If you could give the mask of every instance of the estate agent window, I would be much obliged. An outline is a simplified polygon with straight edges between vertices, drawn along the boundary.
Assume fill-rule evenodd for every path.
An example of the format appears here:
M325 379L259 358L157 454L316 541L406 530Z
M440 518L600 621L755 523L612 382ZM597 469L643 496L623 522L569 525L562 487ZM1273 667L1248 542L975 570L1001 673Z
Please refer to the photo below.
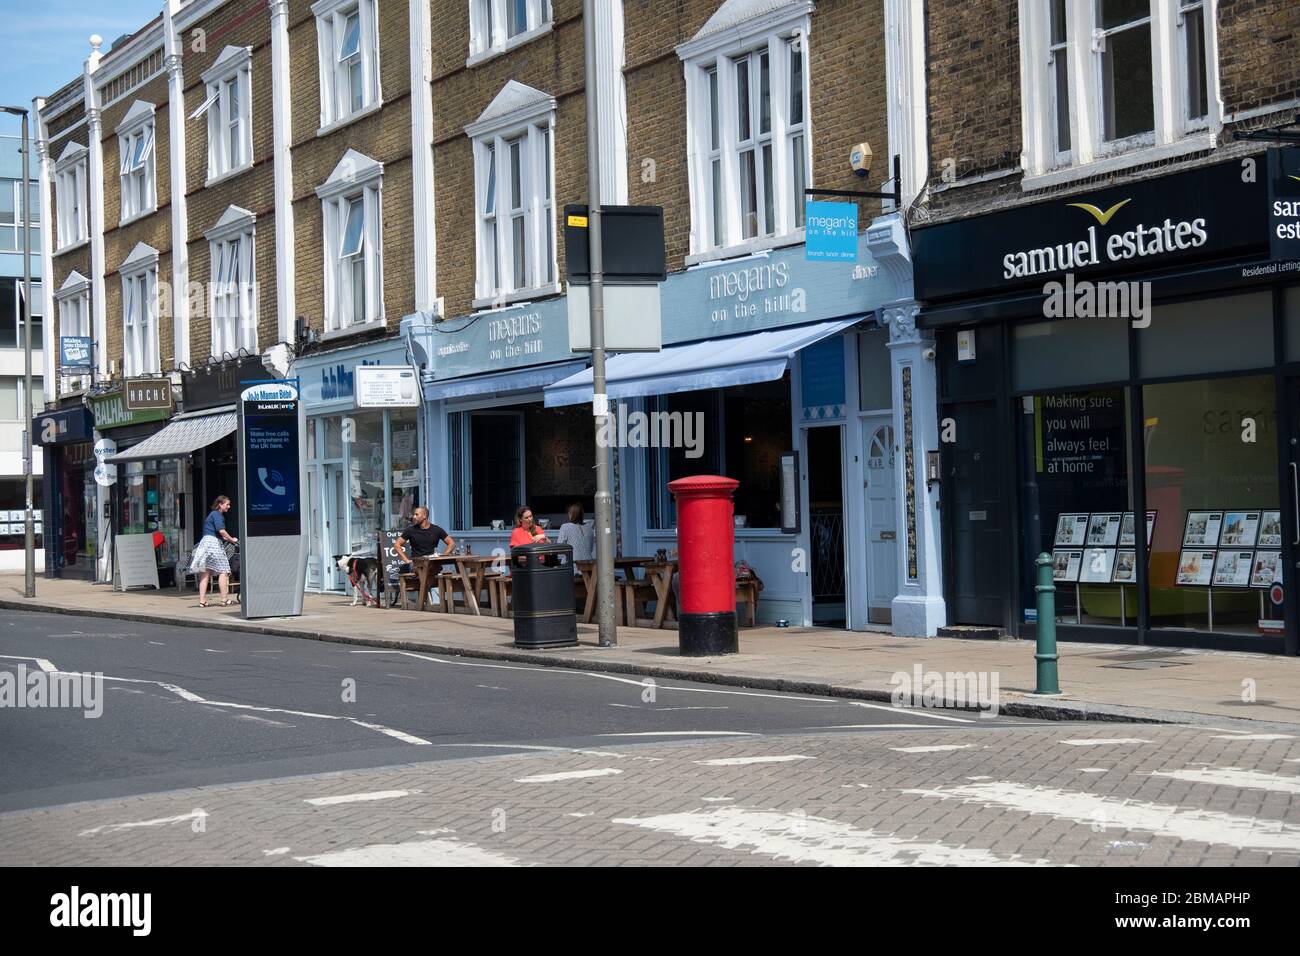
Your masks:
M255 218L253 213L232 205L215 227L206 234L209 244L211 268L210 294L211 318L211 355L219 357L226 353L236 354L241 347L252 353L257 352L257 305L254 250Z
M123 338L124 374L130 376L159 372L161 368L159 341L157 288L158 272L158 251L140 243L119 269L122 282Z
M499 303L528 294L559 292L556 276L553 146L555 99L541 92L511 80L467 132L473 141L476 173L477 272L475 308Z
M470 30L470 65L488 57L527 42L551 29L552 23L551 3L547 0L469 0Z
M320 128L327 128L381 102L379 75L378 8L377 0L321 0L312 6L317 25L321 102Z
M785 16L773 23L770 10L759 19L726 30L707 24L694 39L676 48L686 72L693 253L741 245L770 237L793 236L804 224L804 190L809 184L811 153L807 120L809 109L807 75L810 2L781 5Z
M206 114L208 137L208 181L250 167L252 163L251 118L251 48L227 46L210 69L201 74L207 93L206 99L189 117L196 119Z
M1116 169L1210 147L1209 134L1220 122L1217 95L1217 45L1214 28L1216 0L1021 0L1021 70L1029 185L1035 185L1034 178L1066 167L1103 163L1105 169ZM1059 176L1043 181L1044 186L1063 178Z
M128 112L124 122L116 129L119 145L121 212L120 221L124 222L156 210L155 155L154 140L155 134L154 105L137 101Z
M359 329L383 322L381 226L382 164L350 149L328 180L316 191L322 202L324 225L325 333Z

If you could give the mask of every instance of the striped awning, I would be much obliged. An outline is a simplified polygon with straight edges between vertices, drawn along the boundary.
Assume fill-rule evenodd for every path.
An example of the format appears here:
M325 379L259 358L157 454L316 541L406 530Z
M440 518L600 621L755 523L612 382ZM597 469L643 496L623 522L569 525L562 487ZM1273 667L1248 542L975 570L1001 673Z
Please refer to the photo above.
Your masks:
M182 457L216 442L235 431L238 426L236 411L225 408L174 417L163 429L141 442L104 460L109 463L117 463Z

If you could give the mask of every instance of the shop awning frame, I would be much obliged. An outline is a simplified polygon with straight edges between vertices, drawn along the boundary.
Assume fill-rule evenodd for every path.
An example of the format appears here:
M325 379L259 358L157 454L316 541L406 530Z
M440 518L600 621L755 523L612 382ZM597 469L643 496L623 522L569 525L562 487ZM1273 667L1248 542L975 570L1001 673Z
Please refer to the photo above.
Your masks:
M429 401L474 397L479 396L540 389L570 376L586 367L586 361L580 360L441 380L427 381L423 388L424 398Z
M666 347L657 353L623 353L611 357L606 364L608 398L621 399L669 394L778 380L788 368L791 357L804 348L864 321L868 316L856 316L801 326L764 330L730 338L705 340ZM588 369L557 382L544 390L545 406L552 407L592 402L592 371Z
M106 463L115 464L139 461L185 457L226 437L238 428L238 417L233 405L176 415L159 431L128 449L105 459Z

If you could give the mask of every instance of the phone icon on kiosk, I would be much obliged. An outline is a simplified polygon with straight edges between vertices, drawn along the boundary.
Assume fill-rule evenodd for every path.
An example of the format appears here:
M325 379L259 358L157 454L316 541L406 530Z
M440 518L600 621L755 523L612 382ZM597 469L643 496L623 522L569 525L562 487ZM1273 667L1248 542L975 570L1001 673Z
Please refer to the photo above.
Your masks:
M270 493L278 496L282 496L286 494L286 488L282 483L283 479L279 472L271 471L264 467L259 467L257 470L259 480L264 488ZM278 483L274 485L269 483L268 478Z

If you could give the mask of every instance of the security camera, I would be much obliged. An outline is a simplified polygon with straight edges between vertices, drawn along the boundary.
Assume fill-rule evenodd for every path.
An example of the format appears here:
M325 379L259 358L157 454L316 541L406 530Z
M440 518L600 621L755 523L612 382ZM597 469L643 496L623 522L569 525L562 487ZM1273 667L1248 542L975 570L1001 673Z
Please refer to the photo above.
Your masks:
M873 157L873 153L869 143L864 142L856 145L852 148L850 156L850 164L854 174L860 177L866 177L869 173Z
M933 361L936 357L936 350L932 347L928 347L923 350L922 355L925 360Z

